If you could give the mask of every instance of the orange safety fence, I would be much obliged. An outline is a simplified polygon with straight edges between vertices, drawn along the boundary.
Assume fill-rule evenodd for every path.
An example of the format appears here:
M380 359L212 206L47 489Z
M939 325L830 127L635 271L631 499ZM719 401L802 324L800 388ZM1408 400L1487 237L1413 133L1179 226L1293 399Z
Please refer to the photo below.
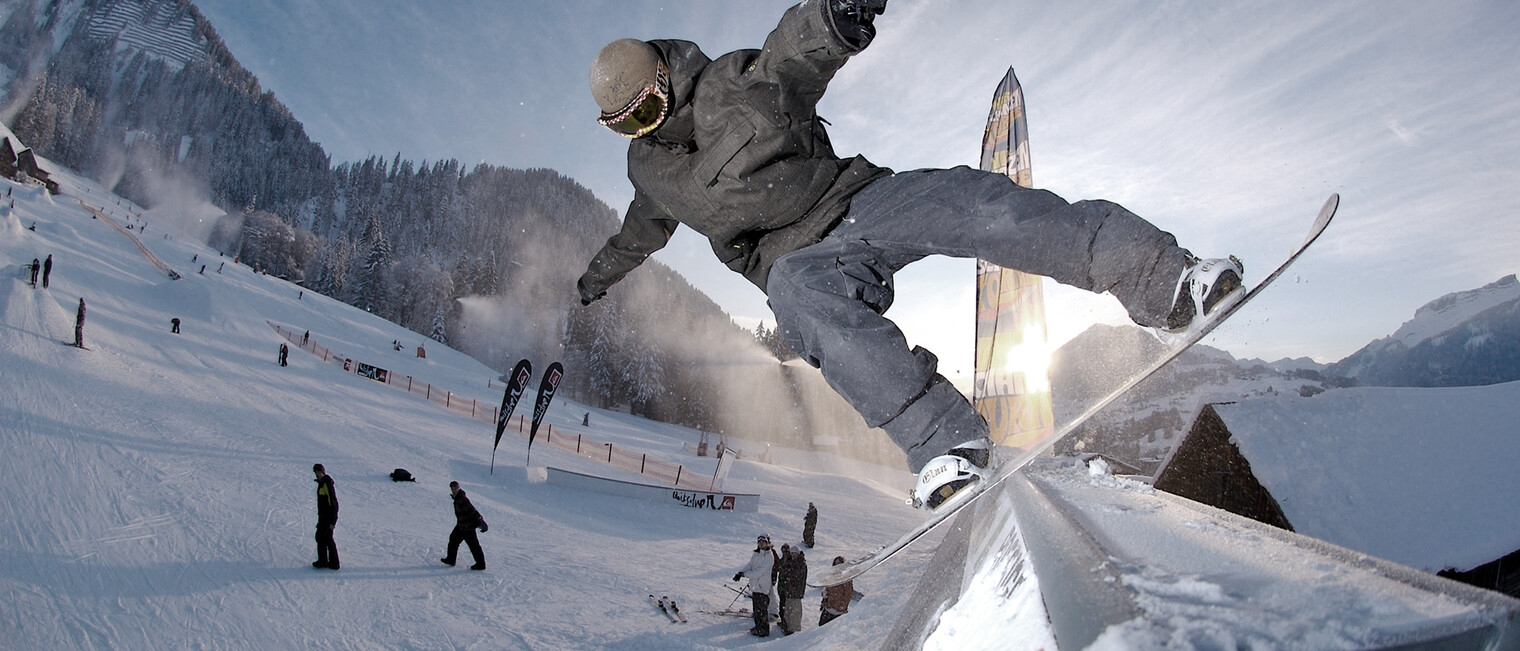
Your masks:
M548 425L539 440L566 451L643 475L674 487L708 491L712 489L713 477L688 469L681 465L652 458L647 454L588 438L578 433L556 432L552 425ZM489 423L496 423L498 407L459 396L450 391L408 376L384 372L364 376L420 397L456 413ZM276 332L293 345L346 372L362 375L360 367L375 368L338 353L310 339L308 334L291 331L271 321L266 321ZM509 421L507 431L515 431L526 438L529 433L526 415L518 414ZM488 387L496 388L489 380Z
M136 246L149 262L172 279L177 280L182 277L161 260L147 248L136 235L105 214L99 209L86 204L83 200L79 200L79 204L94 215L98 219L108 224L127 238Z

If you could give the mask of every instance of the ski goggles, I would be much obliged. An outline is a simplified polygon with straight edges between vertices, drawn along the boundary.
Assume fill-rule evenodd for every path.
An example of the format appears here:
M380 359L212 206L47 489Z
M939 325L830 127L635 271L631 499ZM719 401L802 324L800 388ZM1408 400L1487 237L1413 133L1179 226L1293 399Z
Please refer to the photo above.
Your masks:
M655 83L647 87L624 108L614 113L603 113L598 119L599 123L620 135L630 138L637 138L649 134L660 126L668 115L669 107L670 83L666 66L662 63L657 66Z

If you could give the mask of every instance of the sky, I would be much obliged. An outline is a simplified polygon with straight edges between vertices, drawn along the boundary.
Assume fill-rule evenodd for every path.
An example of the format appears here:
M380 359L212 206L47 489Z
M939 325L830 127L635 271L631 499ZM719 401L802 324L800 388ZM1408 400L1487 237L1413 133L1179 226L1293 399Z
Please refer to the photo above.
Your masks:
M1112 199L1153 222L1201 257L1240 256L1250 284L1269 272L1299 240L1328 194L1342 194L1340 214L1323 239L1275 286L1206 341L1244 358L1310 357L1331 363L1392 332L1422 305L1447 293L1476 288L1520 269L1520 40L1520 4L1498 1L1288 2L1202 3L1107 0L1079 3L990 0L893 0L877 22L877 41L841 69L819 107L837 151L899 170L976 164L993 88L1012 66L1026 95L1035 185L1070 199ZM626 141L598 126L586 79L589 63L601 46L620 37L694 40L711 56L760 44L789 3L774 1L653 0L524 2L363 0L198 0L198 5L239 60L285 103L337 162L379 156L557 169L622 212L633 195L625 170ZM899 274L893 317L914 342L936 351L948 376L970 372L973 343L973 263L932 257ZM703 238L684 228L656 258L673 267L745 326L772 319L761 292L716 262ZM1117 301L1046 283L1050 336L1057 345L1093 322L1123 323Z
M341 369L346 357L449 390L455 400L500 401L499 371L431 341L424 359L390 344L421 337L364 311L232 262L190 273L217 253L158 212L147 212L148 232L111 228L137 208L90 181L43 160L64 194L0 179L0 268L16 270L36 257L53 255L49 287L33 287L19 274L0 275L0 365L10 382L0 403L0 626L8 648L255 648L726 649L756 645L745 619L702 612L743 604L730 589L759 532L797 546L808 502L819 508L816 546L806 551L810 570L836 555L859 556L923 520L903 499L907 471L729 439L741 451L721 489L759 497L757 511L709 511L552 483L546 466L622 482L652 480L544 440L574 433L707 474L717 463L688 451L700 433L555 398L526 469L524 436L510 428L493 457L491 423ZM1520 602L1244 520L1068 457L1044 460L985 500L1039 500L1037 509L1002 508L954 534L970 542L941 557L936 549L952 532L938 531L854 582L862 597L836 622L817 627L819 590L805 591L803 632L764 641L768 649L875 649L903 623L930 628L923 649L1006 648L1011 638L1052 649L1044 603L1113 614L1105 593L1133 606L1118 619L1081 616L1098 649L1275 648L1383 648L1392 635L1448 634L1467 625L1513 623ZM1385 505L1395 495L1419 513L1494 518L1477 505L1513 503L1513 472L1408 495L1393 490L1350 494L1350 501ZM457 480L490 526L479 536L488 569L480 573L439 564L454 519L447 484ZM313 568L314 462L337 482L339 571ZM1333 425L1357 438L1405 441L1407 421L1354 418L1355 400L1320 397L1294 399L1329 407ZM1331 462L1323 486L1368 486L1381 465ZM336 352L330 362L290 345L287 367L275 363L280 337L271 322ZM1511 397L1520 384L1499 387L1385 390L1445 394L1469 403ZM1513 410L1466 410L1473 431L1508 433ZM676 597L689 623L671 623L648 601L649 593ZM79 297L88 299L83 351L70 345ZM1438 467L1470 469L1473 460L1454 449ZM962 590L952 608L918 590ZM398 484L386 476L400 466L418 481ZM1081 545L1049 532L1080 529ZM1015 554L1013 525L1030 543ZM172 281L148 255L183 275ZM1490 466L1513 467L1502 455L1487 455ZM1347 495L1327 488L1322 497L1347 502Z

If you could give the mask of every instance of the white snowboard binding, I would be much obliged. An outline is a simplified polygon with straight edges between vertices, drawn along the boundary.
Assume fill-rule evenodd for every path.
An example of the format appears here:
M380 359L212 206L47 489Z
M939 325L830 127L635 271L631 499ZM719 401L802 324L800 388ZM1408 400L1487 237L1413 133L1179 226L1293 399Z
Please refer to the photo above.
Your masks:
M1216 316L1244 297L1243 266L1239 259L1232 255L1227 258L1219 258L1200 260L1191 256L1178 282L1174 307L1164 327L1157 329L1156 334L1167 345L1176 345L1187 339L1188 335L1200 329Z
M995 447L990 439L982 438L953 447L948 453L931 459L920 471L909 501L912 506L933 511L957 501L956 497L974 494L970 488L984 480L994 469Z

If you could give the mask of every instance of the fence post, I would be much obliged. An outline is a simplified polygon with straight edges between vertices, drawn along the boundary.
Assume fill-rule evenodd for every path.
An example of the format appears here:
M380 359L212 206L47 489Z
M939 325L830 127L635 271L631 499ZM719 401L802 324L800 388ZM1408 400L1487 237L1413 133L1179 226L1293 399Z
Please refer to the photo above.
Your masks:
M641 465L640 474L644 474L647 462L647 454L643 454L641 460Z
M684 466L678 465L677 468L677 473L675 483L676 486L679 486L683 469L684 469Z
M608 442L608 463L610 464L612 463L613 449L613 444Z
M576 451L578 455L581 451L581 446L583 438L579 433L577 436L577 440Z

